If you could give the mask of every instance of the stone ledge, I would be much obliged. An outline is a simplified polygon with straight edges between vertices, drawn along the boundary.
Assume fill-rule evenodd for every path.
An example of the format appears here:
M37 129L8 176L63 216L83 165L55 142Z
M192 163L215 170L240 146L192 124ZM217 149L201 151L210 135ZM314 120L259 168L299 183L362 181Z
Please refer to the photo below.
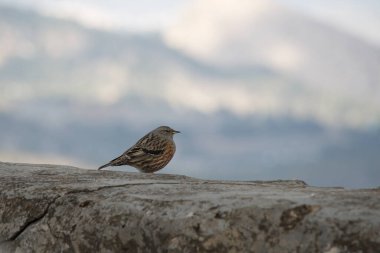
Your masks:
M0 252L327 252L380 252L380 189L349 190L341 188L321 188L308 186L302 181L229 181L203 180L177 175L131 173L108 171L86 170L67 166L0 163Z

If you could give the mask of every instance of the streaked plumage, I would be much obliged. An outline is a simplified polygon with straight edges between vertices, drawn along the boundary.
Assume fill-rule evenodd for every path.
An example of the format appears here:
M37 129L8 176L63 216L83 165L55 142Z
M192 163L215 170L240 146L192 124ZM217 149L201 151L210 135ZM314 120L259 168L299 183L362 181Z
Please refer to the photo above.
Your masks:
M146 173L152 173L157 171L165 167L170 161L174 155L176 148L173 138L174 134L180 132L170 128L166 126L162 126L157 128L150 132L140 139L137 143L127 150L120 156L112 160L108 163L98 168L98 170L110 166L116 166L127 165L132 166L136 168L140 171Z

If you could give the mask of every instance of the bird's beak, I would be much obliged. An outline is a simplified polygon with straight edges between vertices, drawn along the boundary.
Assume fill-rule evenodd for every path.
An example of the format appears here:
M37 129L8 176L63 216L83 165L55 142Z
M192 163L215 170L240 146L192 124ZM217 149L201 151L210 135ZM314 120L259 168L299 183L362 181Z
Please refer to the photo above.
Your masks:
M174 130L173 131L174 134L178 133L182 133L180 131Z

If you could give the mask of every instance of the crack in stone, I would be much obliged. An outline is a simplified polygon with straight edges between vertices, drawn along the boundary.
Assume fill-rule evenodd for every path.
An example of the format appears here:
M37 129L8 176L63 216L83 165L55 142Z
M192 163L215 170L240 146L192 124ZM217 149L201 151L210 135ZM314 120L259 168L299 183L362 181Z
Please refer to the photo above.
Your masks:
M44 218L47 214L51 206L52 205L59 199L71 194L84 193L89 193L111 188L123 187L133 185L131 186L138 185L143 185L156 184L153 182L151 183L132 183L134 184L129 183L120 185L109 185L100 187L92 190L90 189L81 189L69 191L62 195L56 196L53 200L49 202L47 206L44 210L41 215L39 215L30 221L26 222L22 227L7 239L3 242L12 241L14 241L29 227L37 223ZM167 183L161 182L158 184L181 184L179 183ZM50 225L49 228L50 230Z
M171 183L163 182L152 182L148 183L129 183L118 185L108 185L99 187L95 189L77 189L69 191L64 195L70 194L83 193L90 193L98 191L105 189L122 187L129 186L147 185L162 184L169 185L173 185L184 184L181 182L169 182Z
M6 240L4 241L13 241L17 239L27 228L37 223L45 217L48 212L51 205L55 203L55 201L61 196L57 196L51 201L50 201L45 209L42 214L36 217L30 221L25 223L23 226L10 237Z
M41 215L39 215L31 220L22 225L21 228L12 235L7 239L3 242L11 241L14 241L29 227L37 223L45 217L49 210L52 204L53 205L57 200L58 199L64 197L71 194L82 193L96 192L97 191L110 188L122 187L130 185L140 185L155 184L153 183L134 183L136 184L131 184L113 185L103 186L92 190L88 189L81 189L69 191L62 195L56 196L53 200L49 202L47 206L44 210ZM166 184L180 184L178 183L163 183Z
M45 217L48 212L50 208L58 199L66 196L71 194L84 193L90 193L99 191L105 189L116 188L121 187L141 185L151 185L158 184L175 185L182 184L185 182L146 182L144 183L129 183L118 185L108 185L99 187L95 189L81 189L73 190L69 191L62 195L56 197L50 202L48 204L42 214L36 217L30 221L25 223L21 228L5 241L13 241L17 239L27 228L37 223ZM250 182L218 182L218 184L243 185L256 185L264 182L258 181L252 181ZM199 182L189 182L192 184L214 184L214 181L201 181ZM285 183L283 182L277 182L278 183ZM307 184L301 181L301 183ZM271 182L276 182L275 180ZM50 225L49 228L50 230Z
M225 182L203 181L198 181L183 183L185 182L162 182L158 181L158 182L133 183L129 183L118 185L108 185L99 187L95 189L78 189L69 191L65 194L86 193L87 193L99 191L105 189L123 187L127 186L150 185L157 185L161 184L168 185L191 184L199 185L202 184L208 184L231 185L252 185L250 186L264 185L272 183L278 183L278 185L283 186L299 186L304 187L308 185L303 181L295 182L291 180L279 180L277 181L260 181L238 182ZM295 183L291 185L286 185L286 183Z

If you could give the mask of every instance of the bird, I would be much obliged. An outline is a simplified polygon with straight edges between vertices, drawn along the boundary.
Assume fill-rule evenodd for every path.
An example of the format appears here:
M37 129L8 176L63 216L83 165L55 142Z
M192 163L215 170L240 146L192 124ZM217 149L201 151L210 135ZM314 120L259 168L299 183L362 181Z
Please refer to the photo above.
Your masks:
M180 131L175 130L167 126L161 126L148 133L143 137L136 142L133 146L126 150L123 154L107 163L99 167L98 170L102 169L109 166L118 166L127 165L137 168L140 172L147 173L153 173L165 167L170 161L173 157L176 150L176 146L173 138L174 134L180 133Z

